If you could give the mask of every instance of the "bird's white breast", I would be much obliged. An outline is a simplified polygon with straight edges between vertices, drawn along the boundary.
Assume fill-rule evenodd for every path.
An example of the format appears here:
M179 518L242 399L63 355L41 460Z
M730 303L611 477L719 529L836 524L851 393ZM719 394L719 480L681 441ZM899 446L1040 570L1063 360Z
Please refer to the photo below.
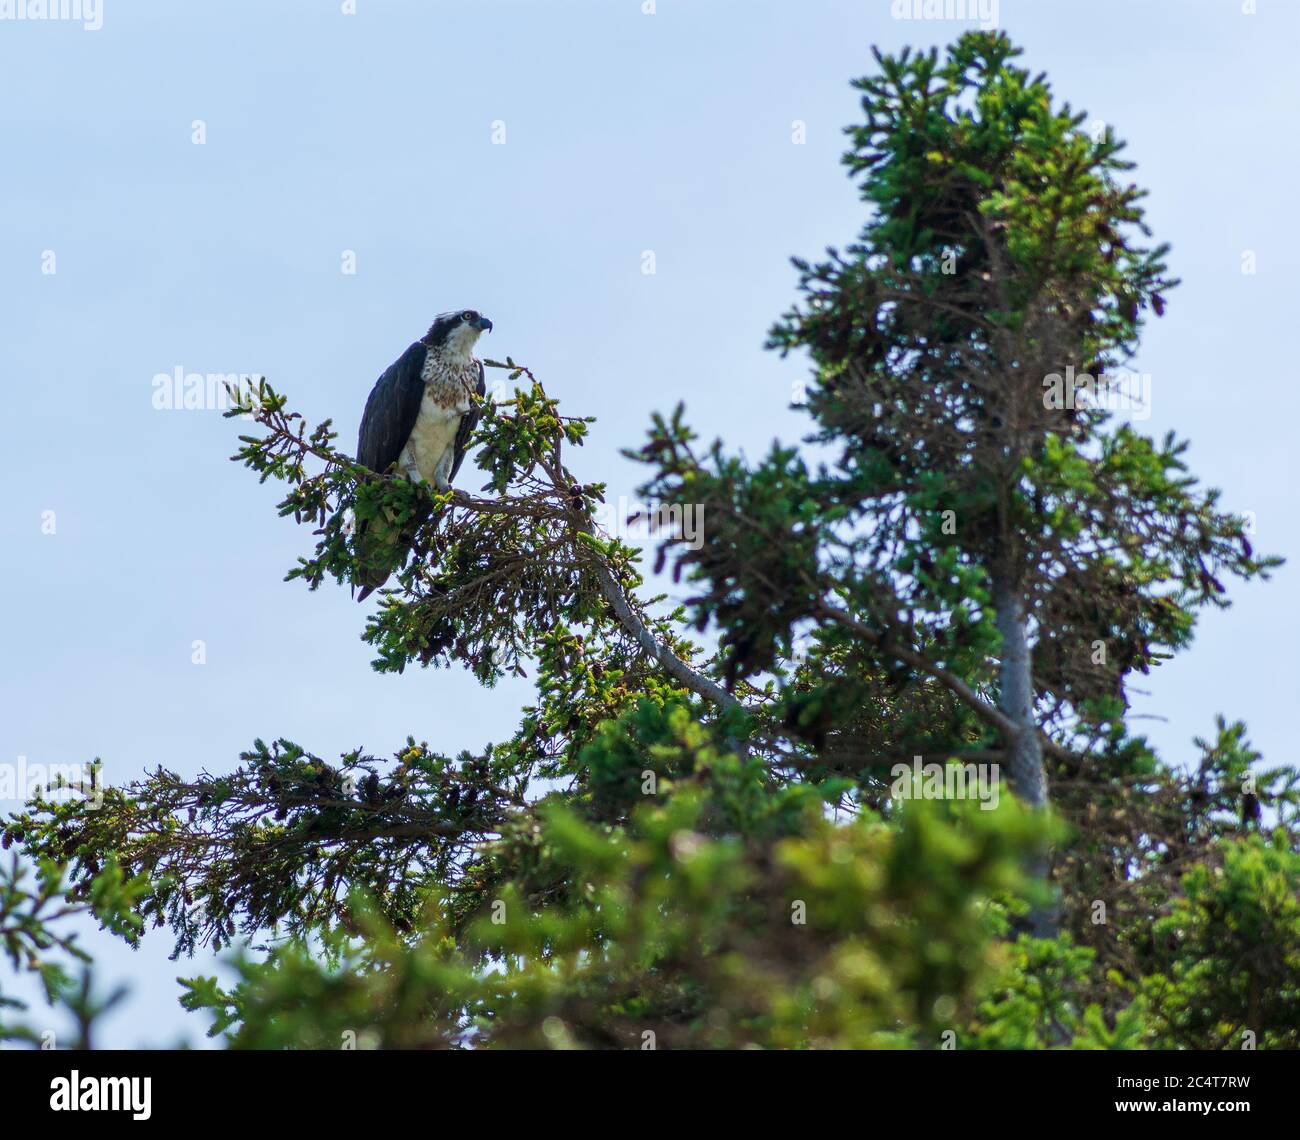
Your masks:
M434 482L435 470L447 451L453 448L462 413L461 409L443 406L426 392L423 397L416 422L407 445L423 480Z
M452 461L447 453L453 450L462 415L471 409L470 394L478 366L472 358L456 359L435 349L429 352L421 375L425 386L417 419L405 448L422 478L429 482L436 482L435 471L446 455L448 465Z

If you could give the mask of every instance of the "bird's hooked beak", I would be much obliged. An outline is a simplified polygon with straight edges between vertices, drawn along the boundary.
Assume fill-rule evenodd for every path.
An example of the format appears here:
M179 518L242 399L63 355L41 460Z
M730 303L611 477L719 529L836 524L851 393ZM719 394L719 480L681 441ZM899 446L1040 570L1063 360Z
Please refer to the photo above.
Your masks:
M481 331L486 332L490 332L493 327L493 322L485 316L480 316L475 323L476 327Z

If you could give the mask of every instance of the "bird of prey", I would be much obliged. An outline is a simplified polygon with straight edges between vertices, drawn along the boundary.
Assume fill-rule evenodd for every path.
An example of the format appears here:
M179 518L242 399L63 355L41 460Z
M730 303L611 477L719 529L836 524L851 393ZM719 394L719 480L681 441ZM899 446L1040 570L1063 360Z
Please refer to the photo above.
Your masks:
M440 492L448 491L464 459L466 448L480 414L471 397L485 395L484 365L472 353L480 334L493 328L492 321L473 309L438 314L426 334L412 345L379 377L367 400L360 428L357 456L359 464L383 474L393 465L415 482L431 483ZM362 600L388 578L387 569L366 571L358 600Z

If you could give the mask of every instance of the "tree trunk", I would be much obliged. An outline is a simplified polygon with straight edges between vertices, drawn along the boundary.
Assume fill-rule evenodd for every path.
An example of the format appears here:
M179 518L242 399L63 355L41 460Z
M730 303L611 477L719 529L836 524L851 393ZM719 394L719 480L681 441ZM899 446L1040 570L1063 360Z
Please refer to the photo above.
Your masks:
M1003 576L995 576L993 583L993 602L996 613L996 625L1002 638L999 709L1018 727L1015 739L1007 743L1010 760L1009 780L1013 792L1021 801L1036 809L1046 807L1047 798L1041 746L1033 716L1033 694L1031 657L1027 636L1024 597Z
M1005 572L994 572L992 583L996 625L1002 638L999 709L1016 727L1015 736L1006 743L1010 760L1008 781L1012 791L1020 801L1036 811L1046 811L1048 800L1042 748L1033 711L1034 699L1031 656L1028 640L1026 608L1023 593ZM1059 918L1055 906L1037 908L1029 915L1029 930L1035 937L1050 938L1056 936ZM1030 858L1028 869L1033 878L1047 886L1050 872L1049 852L1043 847Z

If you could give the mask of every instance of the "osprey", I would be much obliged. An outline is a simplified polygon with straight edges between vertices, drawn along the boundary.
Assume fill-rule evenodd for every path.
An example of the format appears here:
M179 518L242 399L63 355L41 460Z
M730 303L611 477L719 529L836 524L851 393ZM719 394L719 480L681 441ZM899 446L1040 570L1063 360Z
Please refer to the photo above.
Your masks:
M447 492L459 469L479 414L472 397L485 395L484 365L472 353L480 334L493 328L492 321L474 310L462 310L438 315L426 334L406 350L378 379L367 400L360 427L357 462L382 474L394 464L413 481L431 483L438 491ZM365 574L360 601L387 579L386 569Z

